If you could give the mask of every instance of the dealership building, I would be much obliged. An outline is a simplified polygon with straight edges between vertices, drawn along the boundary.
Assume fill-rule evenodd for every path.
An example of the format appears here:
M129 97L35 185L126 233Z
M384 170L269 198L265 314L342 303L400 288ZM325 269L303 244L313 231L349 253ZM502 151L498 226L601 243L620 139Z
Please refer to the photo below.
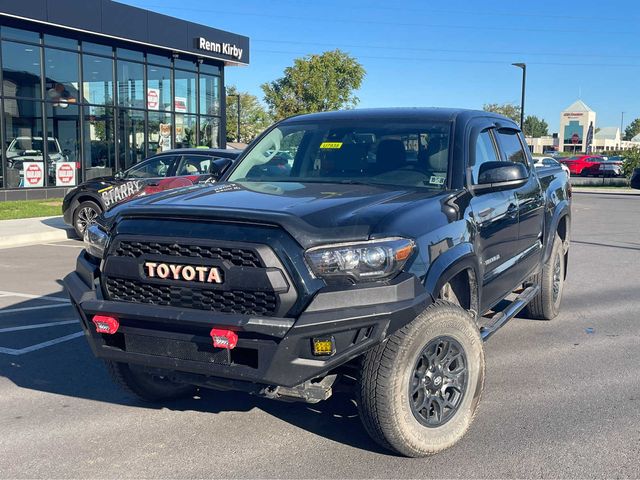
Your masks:
M59 197L67 188L85 180L122 171L150 155L170 149L192 147L225 147L225 121L224 70L226 66L249 65L249 39L244 36L181 20L108 0L0 0L0 111L0 137L2 148L0 168L0 200Z

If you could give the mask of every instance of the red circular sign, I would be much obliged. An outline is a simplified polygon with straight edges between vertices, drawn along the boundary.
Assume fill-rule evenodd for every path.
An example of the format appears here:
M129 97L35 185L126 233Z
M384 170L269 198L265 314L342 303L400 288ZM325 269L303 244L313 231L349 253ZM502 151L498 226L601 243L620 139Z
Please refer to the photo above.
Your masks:
M67 163L63 163L58 169L58 179L61 184L70 184L74 182L75 173L73 167Z
M37 185L42 181L43 173L42 169L39 165L35 164L30 164L26 169L24 175L27 182L31 185Z
M157 109L159 101L158 97L158 93L154 90L149 90L148 93L148 108L151 109Z

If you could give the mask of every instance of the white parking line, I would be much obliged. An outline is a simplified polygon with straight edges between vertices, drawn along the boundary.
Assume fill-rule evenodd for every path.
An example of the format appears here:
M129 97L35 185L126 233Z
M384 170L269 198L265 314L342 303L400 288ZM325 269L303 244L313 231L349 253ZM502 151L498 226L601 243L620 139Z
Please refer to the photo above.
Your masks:
M11 327L0 329L0 333L4 333L11 332L26 330L49 327L54 326L72 324L77 324L79 320L70 320L66 321L62 321L39 324L28 325L15 327Z
M64 298L49 296L45 296L29 294L20 293L7 291L0 291L0 296L25 298L34 299L39 299L52 301L66 303L70 303L68 299Z
M81 331L69 335L44 342L20 349L15 349L0 347L0 353L17 356L21 355L35 351L57 344L64 342L83 336L85 334Z
M45 243L41 245L58 247L77 248L84 248L84 244L76 245L57 244L53 243Z
M66 307L70 306L69 302L64 304L54 304L38 306L28 307L24 307L9 309L0 309L0 315L4 314L21 312L46 309Z

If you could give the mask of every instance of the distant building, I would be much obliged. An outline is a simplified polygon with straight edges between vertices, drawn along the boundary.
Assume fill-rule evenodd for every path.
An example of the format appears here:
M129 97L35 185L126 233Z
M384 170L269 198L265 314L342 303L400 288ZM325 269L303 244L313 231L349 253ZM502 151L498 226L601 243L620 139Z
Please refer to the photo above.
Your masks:
M586 145L589 126L593 125L594 130L596 125L596 113L581 100L577 100L560 114L559 145L561 151L586 151L587 145Z

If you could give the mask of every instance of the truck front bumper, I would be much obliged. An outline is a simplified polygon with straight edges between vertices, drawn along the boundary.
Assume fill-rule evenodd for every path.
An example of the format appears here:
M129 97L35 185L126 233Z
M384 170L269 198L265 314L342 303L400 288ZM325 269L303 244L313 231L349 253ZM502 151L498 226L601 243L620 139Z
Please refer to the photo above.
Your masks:
M402 274L385 284L342 288L328 287L320 290L299 318L282 318L227 314L147 304L111 301L104 299L101 292L98 267L83 252L78 259L76 271L66 276L64 282L72 303L78 312L83 330L94 354L103 359L132 364L165 371L189 374L194 378L216 378L272 386L294 387L312 379L321 377L364 352L415 318L433 300L414 275ZM234 330L239 337L237 345L233 350L214 348L209 333L212 328ZM116 334L96 333L92 320L95 314L110 315L118 319L120 326ZM334 339L335 353L327 357L312 356L312 338Z

